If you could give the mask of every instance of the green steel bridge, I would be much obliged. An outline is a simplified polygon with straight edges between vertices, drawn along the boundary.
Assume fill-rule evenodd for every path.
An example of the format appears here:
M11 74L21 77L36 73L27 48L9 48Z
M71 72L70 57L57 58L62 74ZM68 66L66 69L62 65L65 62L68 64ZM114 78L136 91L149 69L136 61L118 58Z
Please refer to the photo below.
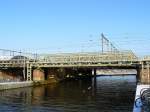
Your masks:
M36 68L41 67L39 68L50 67L62 67L60 68L67 67L93 67L112 66L119 66L117 67L126 66L130 67L135 66L142 66L143 70L147 65L149 65L150 60L150 56L147 56L143 58L142 59L135 55L131 50L127 51L121 51L116 48L102 33L101 43L102 45L102 51L100 52L89 52L71 53L67 53L47 54L37 54L27 53L15 51L10 50L0 49L0 68L5 69L9 68L13 68L18 67L26 69L24 73L25 76L26 74L27 80L31 80L32 74L32 68Z

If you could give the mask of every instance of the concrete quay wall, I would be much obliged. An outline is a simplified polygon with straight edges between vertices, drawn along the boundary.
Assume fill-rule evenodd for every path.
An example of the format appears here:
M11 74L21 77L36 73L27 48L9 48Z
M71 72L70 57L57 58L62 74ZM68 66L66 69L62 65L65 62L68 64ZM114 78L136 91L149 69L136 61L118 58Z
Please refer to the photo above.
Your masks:
M23 82L10 82L4 83L0 83L0 90L14 89L17 88L26 87L33 86L34 85L33 81L25 81Z

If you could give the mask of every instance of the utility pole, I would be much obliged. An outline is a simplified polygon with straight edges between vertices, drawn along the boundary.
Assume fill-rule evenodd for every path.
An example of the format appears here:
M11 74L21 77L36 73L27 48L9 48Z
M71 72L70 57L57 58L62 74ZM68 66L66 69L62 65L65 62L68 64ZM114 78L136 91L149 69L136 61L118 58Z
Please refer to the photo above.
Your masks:
M103 33L101 35L101 48L102 46L101 52L104 53L106 49L107 52L111 52L112 53L118 51L120 51L109 41L111 40L109 40L105 37Z
M101 35L101 44L102 50L101 51L103 54L104 50L104 39L103 41L104 37L103 32Z

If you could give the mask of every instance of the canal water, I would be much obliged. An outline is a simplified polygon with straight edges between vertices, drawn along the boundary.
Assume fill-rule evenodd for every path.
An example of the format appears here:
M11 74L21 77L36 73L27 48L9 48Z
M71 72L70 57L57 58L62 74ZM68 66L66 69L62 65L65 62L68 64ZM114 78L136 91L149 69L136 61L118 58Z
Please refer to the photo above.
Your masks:
M134 97L136 89L136 76L132 75L130 76L101 76L91 79L77 80L58 83L49 85L34 87L23 88L10 90L0 91L0 112L132 112L133 109Z

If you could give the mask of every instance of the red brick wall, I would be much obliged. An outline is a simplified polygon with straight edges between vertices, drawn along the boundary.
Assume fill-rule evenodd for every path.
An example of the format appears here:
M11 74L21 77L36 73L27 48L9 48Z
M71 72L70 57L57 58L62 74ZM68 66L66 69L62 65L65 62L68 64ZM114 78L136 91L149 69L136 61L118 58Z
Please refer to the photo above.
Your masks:
M33 81L41 81L45 80L45 76L44 71L36 69L34 70L33 71Z
M5 70L0 70L0 80L3 81L19 81L23 78L22 77L19 72L15 71L17 72L13 71Z

